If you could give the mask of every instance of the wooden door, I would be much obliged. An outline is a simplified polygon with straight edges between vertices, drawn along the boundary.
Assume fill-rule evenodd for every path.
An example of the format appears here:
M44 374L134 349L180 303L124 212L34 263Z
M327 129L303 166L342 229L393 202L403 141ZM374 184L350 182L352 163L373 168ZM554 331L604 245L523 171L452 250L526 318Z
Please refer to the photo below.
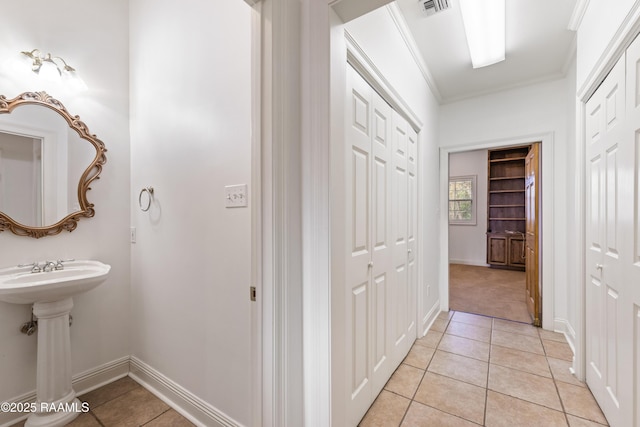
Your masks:
M623 56L586 105L586 247L586 334L587 382L611 425L630 425L622 420L621 403L625 394L620 382L628 375L620 359L625 357L623 349L627 345L621 334L626 324L631 323L625 317L624 286L620 276L622 268L621 259L623 255L621 244L625 237L620 219L621 186L620 166L625 159L621 151L624 143L625 99L625 69ZM632 134L626 138L634 139Z
M525 161L525 195L526 229L525 248L526 254L525 258L526 270L526 296L527 308L534 325L541 326L541 288L539 270L539 236L540 182L540 143L533 143Z

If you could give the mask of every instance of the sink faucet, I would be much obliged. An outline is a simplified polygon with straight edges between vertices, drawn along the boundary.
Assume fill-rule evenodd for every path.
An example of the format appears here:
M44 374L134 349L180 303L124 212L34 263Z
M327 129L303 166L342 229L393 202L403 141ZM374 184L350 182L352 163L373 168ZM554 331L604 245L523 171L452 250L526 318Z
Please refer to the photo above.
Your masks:
M20 264L17 266L21 268L24 267L32 267L31 272L32 273L38 273L42 271L42 270L38 263L36 262L34 262L30 264Z
M42 269L43 272L50 272L56 269L56 263L52 261L46 261L43 266Z
M63 263L67 262L74 261L74 259L70 259L62 260L60 259L56 261L45 261L41 264L37 262L35 262L28 264L21 264L17 267L31 267L31 273L50 272L57 270L64 270L64 265Z

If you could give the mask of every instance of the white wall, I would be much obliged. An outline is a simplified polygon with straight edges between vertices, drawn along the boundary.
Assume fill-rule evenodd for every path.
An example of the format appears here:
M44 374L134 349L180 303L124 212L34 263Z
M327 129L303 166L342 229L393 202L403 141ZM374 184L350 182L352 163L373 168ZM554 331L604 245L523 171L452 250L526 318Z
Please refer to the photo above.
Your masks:
M552 206L543 206L542 209L552 209L554 228L550 235L543 235L543 239L553 239L551 247L552 256L548 261L554 264L554 272L552 279L553 299L552 319L543 319L548 328L565 321L567 316L567 307L566 292L567 286L577 286L576 283L567 284L567 273L572 267L568 265L567 252L568 248L567 227L572 219L567 216L568 206L572 205L568 189L567 165L571 162L571 151L574 146L568 127L573 126L572 122L568 116L569 112L567 102L568 83L566 79L562 79L501 92L444 105L441 108L440 137L441 147L452 147L504 141L553 132L552 145L542 144L543 160L545 150L552 149L552 155L548 157L553 163L553 183L546 181L544 176L542 192L553 191ZM548 264L542 266L543 270L552 267ZM551 185L544 186L546 182Z
M486 266L486 254L487 198L487 160L488 150L474 150L470 151L450 154L449 159L449 177L476 175L475 203L476 215L476 225L468 225L453 224L449 225L449 259L450 263Z
M591 71L597 64L612 39L616 34L631 9L637 1L635 0L590 0L578 31L577 54L577 86L579 90L583 86Z
M132 224L137 227L137 241L132 250L132 300L133 312L132 355L238 423L248 425L251 419L251 344L249 291L251 266L250 208L225 209L224 185L250 183L250 127L251 123L250 64L250 8L242 1L214 2L203 0L178 1L132 0L130 21L131 35L131 82L132 196L135 200L131 212ZM145 186L154 186L155 202L146 214L137 207L138 192Z
M2 15L0 29L0 64L20 51L36 48L61 56L77 69L89 87L88 91L75 95L55 86L48 87L50 94L62 101L69 112L80 117L106 145L108 161L99 180L93 183L88 194L89 201L95 204L96 216L90 219L81 219L75 232L37 239L16 236L8 232L0 233L0 267L41 260L63 258L96 259L112 265L109 279L99 287L74 299L74 323L71 329L72 371L77 374L129 355L130 306L129 302L130 276L130 246L128 242L130 163L128 92L128 2L124 0L97 0L89 2L78 0L32 0L27 3L1 0ZM36 335L28 337L19 332L19 326L30 318L31 306L0 303L0 402L35 390L36 354ZM31 81L24 81L0 71L0 94L12 98L26 90L40 90L45 86L37 86ZM0 416L0 424L6 419Z

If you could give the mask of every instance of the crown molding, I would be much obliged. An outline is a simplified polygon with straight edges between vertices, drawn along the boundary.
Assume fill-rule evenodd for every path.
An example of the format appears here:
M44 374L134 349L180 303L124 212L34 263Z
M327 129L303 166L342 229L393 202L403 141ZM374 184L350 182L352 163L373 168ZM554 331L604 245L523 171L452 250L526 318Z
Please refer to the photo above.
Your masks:
M442 97L438 87L425 61L420 52L416 42L401 11L395 2L385 6L405 43L409 51L425 80L431 91L438 103L442 103Z
M589 4L589 0L577 0L572 14L569 21L567 28L572 31L576 31L580 28L581 23Z

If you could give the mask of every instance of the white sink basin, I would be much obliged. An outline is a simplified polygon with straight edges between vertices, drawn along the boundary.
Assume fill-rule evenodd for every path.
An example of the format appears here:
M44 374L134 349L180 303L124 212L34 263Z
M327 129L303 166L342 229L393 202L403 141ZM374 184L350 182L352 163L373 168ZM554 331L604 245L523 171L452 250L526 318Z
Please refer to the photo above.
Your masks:
M31 273L30 267L12 267L0 269L0 301L19 304L31 304L41 302L52 302L62 300L92 289L96 287L106 279L111 267L98 261L84 260L64 262L64 269L47 272Z

